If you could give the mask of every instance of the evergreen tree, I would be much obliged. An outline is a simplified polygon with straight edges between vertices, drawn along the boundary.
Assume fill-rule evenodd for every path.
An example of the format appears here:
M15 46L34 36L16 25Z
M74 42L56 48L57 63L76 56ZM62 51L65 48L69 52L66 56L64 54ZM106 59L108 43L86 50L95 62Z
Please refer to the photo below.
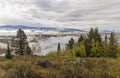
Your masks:
M58 52L61 48L60 43L58 43L58 50L57 48Z
M66 47L65 55L70 57L73 56L74 56L72 50L74 47L74 40L75 39L71 38L66 45L65 49Z
M59 44L58 42L57 54L58 56L60 54L61 50L60 42Z
M87 57L91 56L90 55L92 46L90 40L86 38L85 41L85 48Z
M104 55L103 46L101 46L101 43L97 42L95 42L94 38L92 41L92 45L90 57L103 57Z
M103 48L104 56L107 57L108 57L109 48L108 47L108 37L106 32L104 39L104 40L102 44L103 44Z
M27 41L27 37L23 30L19 29L17 32L17 34L16 38L11 40L11 45L12 49L15 53L17 55L32 54L31 53L27 53L31 51L31 50L29 46ZM27 49L28 49L28 50L27 51Z
M94 29L92 27L87 35L87 37L89 40L90 42L94 37Z
M108 41L107 38L108 40L107 35L108 34L105 34L105 41L106 45Z
M84 57L85 59L86 55L85 44L84 39L82 42L81 40L81 45L78 46L78 45L74 47L73 51L76 58L77 57Z
M87 56L88 58L90 56L92 45L91 46L92 40L94 37L94 29L92 27L87 35L87 36L85 40L85 48Z
M93 32L94 37L91 39L94 39L96 43L97 42L101 43L102 39L97 27L94 29L94 34Z
M17 40L17 45L18 45L17 49L18 47L16 54L18 54L23 55L24 53L24 48L27 43L26 38L27 40L27 37L23 30L19 29L17 32L17 38L16 36Z
M103 43L103 51L104 55L102 56L107 57L108 57L109 50L108 43L104 42Z
M118 47L118 41L116 37L114 32L111 32L109 40L108 48L109 48L108 56L111 57L116 58L117 57Z
M101 42L102 40L102 39L97 27L94 29L92 27L87 35L88 40L91 42L93 38L95 41L96 42Z
M88 57L91 56L91 51L93 50L91 50L95 45L96 47L98 42L100 47L101 46L103 45L101 45L102 41L101 36L98 30L98 28L93 29L92 27L87 35L87 39L86 37L85 43L86 53ZM94 46L92 46L92 40L94 40Z
M32 55L31 49L28 45L27 43L24 48L24 54L28 55Z
M17 50L16 46L17 48L17 44L15 38L12 38L10 42L10 48L13 53L15 53Z
M84 39L83 35L81 34L79 38L78 37L78 42L76 43L79 43L83 41Z
M71 38L68 43L67 45L66 43L67 48L69 49L73 49L74 45L74 40L75 39Z
M7 50L5 54L5 58L11 59L12 57L11 51L9 47L9 43L7 46Z

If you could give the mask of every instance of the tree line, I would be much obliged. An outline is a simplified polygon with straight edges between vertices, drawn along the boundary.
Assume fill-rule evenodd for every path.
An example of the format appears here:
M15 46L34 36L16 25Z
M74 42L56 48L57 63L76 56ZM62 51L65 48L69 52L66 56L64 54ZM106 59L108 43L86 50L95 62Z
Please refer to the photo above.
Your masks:
M100 33L99 32L98 28L97 27L95 28L91 28L87 35L82 35L81 33L80 37L79 37L77 42L75 42L73 38L70 39L66 45L65 50L62 50L60 47L60 43L58 43L58 48L57 52L51 52L46 55L49 56L61 56L76 57L84 57L82 58L91 57L106 57L117 58L119 53L119 45L118 40L115 33L113 32L111 32L109 38L107 34L106 33L104 38L102 38Z
M61 46L59 42L58 45L57 52L50 52L45 56L53 56L57 57L61 56L72 57L84 57L82 58L89 57L108 57L117 58L119 54L119 50L120 46L119 45L118 40L115 33L113 32L110 33L110 37L108 37L107 33L104 38L102 38L100 33L99 32L98 28L91 28L87 35L85 35L81 34L80 37L79 37L77 42L76 43L72 37L68 42L65 47L65 50L63 50L62 51ZM31 51L31 47L30 49L29 44L27 40L27 37L23 30L19 29L17 32L17 34L15 38L11 39L11 40L8 44L6 54L5 52L5 57L10 59L14 56L12 55L18 55L16 56L22 55L20 56L27 55L31 55L34 53Z

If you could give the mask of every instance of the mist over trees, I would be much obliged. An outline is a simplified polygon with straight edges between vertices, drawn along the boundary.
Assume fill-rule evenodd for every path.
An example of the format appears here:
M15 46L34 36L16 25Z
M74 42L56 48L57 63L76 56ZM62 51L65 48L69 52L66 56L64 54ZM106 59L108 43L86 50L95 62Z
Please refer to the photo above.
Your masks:
M113 32L111 32L109 38L107 34L106 33L104 38L102 38L100 33L99 32L98 28L91 28L87 35L82 35L81 33L80 37L79 37L77 42L76 43L72 37L68 42L67 44L66 42L65 50L62 50L61 47L60 43L58 43L57 52L51 52L46 55L49 56L59 56L76 57L84 57L82 58L89 57L109 57L116 58L118 57L120 53L119 54L120 49L119 48L119 44L115 33ZM12 53L16 55L32 55L33 51L32 53L30 46L29 48L29 44L27 40L27 37L23 30L19 29L17 32L17 36L13 39L11 40L10 45L8 44L7 50L5 56L7 58L11 58L12 54Z

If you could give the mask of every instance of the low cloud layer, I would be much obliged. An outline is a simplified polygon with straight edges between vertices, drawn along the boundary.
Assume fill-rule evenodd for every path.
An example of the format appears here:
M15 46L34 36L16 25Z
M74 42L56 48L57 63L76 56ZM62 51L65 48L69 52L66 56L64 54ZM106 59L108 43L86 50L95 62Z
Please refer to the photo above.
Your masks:
M120 8L119 10L120 4L120 0L0 0L0 24L3 25L9 24L12 25L23 25L38 26L42 24L42 25L60 27L67 27L87 29L91 27L96 27L96 26L102 29L113 29L114 26L114 29L118 29L119 28L120 22L119 23L120 17ZM116 28L117 26L118 28Z

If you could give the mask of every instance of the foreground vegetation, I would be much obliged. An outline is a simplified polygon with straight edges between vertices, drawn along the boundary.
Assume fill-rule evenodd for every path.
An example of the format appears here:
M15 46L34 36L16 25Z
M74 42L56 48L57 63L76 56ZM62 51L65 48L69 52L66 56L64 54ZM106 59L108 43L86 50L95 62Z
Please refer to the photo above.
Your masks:
M58 58L53 57L37 56L14 56L11 60L7 59L3 58L5 57L0 57L0 78L120 78L120 59L104 58L78 58L70 57L72 58L64 57Z

